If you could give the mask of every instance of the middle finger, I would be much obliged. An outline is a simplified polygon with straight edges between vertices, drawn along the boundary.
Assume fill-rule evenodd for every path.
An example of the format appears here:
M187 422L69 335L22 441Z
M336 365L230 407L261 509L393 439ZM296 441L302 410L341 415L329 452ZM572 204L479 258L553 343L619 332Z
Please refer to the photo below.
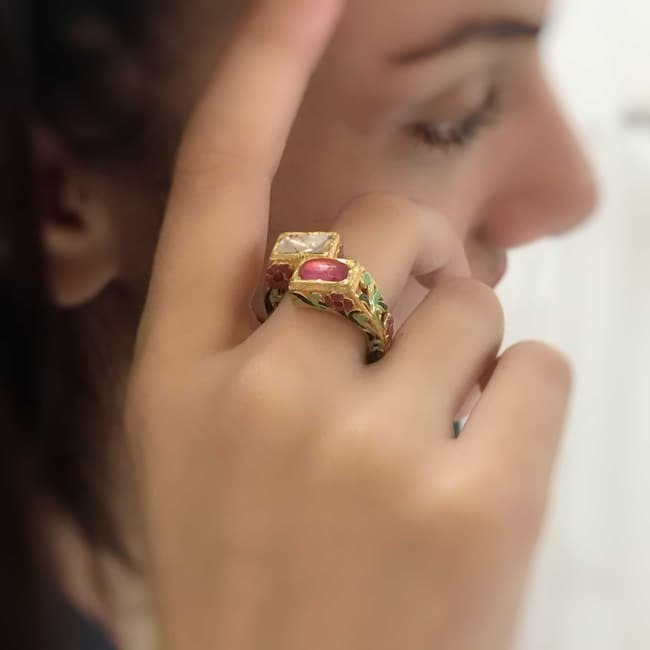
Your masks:
M502 343L504 330L503 310L493 290L476 280L458 279L439 283L407 320L387 358L375 368L384 383L390 385L396 375L411 386L408 396L410 404L403 404L403 409L417 411L416 404L427 405L451 422L470 393L494 362Z

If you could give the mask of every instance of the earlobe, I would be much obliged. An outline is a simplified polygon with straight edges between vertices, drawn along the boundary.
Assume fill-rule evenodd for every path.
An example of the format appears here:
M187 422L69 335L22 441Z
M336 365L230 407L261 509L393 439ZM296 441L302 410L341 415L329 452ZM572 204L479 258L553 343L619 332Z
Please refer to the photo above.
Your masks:
M49 134L40 132L34 137L35 157L35 183L37 195L37 207L49 289L52 300L61 307L74 307L89 301L102 291L117 275L118 267L112 217L102 194L94 183L90 174L71 163Z
M104 206L88 195L81 204L75 205L77 198L63 205L63 213L56 218L47 218L41 221L42 244L45 252L48 281L51 297L56 304L63 307L74 307L89 301L104 289L117 275L117 267L110 224L110 216Z

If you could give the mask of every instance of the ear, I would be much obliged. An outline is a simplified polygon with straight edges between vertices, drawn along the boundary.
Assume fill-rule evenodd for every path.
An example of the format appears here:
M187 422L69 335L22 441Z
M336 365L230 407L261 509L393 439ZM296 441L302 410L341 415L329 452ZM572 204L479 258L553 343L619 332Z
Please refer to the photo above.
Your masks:
M52 300L61 307L74 307L89 301L102 291L117 275L118 265L115 229L101 181L97 174L85 169L69 157L54 135L43 126L33 129L32 140L37 208L48 283Z

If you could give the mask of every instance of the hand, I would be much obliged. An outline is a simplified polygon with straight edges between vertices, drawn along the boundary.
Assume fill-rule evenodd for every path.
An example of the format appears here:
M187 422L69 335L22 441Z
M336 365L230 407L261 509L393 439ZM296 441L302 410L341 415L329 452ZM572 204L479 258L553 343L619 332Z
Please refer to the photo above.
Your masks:
M503 329L501 307L490 289L468 278L461 247L442 216L397 196L373 195L359 198L344 209L333 228L341 232L348 256L360 260L374 275L389 304L394 304L412 274L433 287L427 299L408 317L388 355L376 365L364 365L364 341L359 332L343 319L297 307L287 300L261 328L251 316L250 301L261 274L266 241L270 185L306 85L341 11L342 0L259 0L254 2L188 127L181 150L139 336L127 402L126 422L138 466L150 565L165 650L456 650L501 650L508 645L531 554L537 538L571 380L565 360L538 342L514 346L497 359ZM479 380L485 392L459 441L450 438L452 419L469 390Z

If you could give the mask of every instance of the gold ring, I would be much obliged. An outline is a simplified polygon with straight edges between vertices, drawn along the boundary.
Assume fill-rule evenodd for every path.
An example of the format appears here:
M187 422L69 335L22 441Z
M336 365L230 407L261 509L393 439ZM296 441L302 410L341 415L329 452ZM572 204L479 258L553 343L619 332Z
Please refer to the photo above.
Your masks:
M340 234L332 232L287 232L279 236L272 250L265 277L266 291L265 304L267 315L271 314L277 307L288 290L289 284L294 273L301 264L308 259L316 257L336 258L343 254Z
M266 274L266 306L268 314L272 313L287 292L291 294L295 302L319 310L337 314L344 317L364 332L368 345L368 361L372 363L382 358L391 346L394 334L394 320L371 274L358 261L341 258L342 250L341 239L339 233L282 233L273 248Z

